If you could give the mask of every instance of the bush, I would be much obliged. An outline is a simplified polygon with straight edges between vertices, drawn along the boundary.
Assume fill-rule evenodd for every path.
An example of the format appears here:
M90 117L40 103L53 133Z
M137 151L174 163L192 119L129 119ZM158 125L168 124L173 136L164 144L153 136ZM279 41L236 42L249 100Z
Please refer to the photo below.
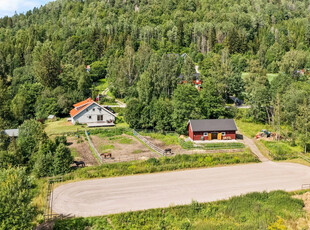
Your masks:
M67 140L66 136L56 136L55 141L56 145L59 146L57 145L61 144L67 145Z

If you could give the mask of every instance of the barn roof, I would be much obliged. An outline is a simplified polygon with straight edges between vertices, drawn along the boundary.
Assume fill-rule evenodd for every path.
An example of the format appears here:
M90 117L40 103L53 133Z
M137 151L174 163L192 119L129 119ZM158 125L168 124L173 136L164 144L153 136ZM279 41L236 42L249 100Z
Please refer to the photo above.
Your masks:
M189 120L189 124L190 124L193 131L195 132L200 131L200 132L207 131L237 131L237 127L235 123L234 119L203 119L201 120Z

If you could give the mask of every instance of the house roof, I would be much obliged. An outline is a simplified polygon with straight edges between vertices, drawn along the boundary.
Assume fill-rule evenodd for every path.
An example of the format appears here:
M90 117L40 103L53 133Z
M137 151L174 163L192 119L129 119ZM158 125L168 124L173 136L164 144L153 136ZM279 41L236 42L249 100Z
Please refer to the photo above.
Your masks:
M97 105L107 112L114 116L115 116L114 114L105 108L101 106L90 98L87 99L81 102L77 103L72 106L76 107L70 111L70 114L72 118L74 117L81 112L90 106L90 105L95 104Z
M93 102L95 102L91 99L93 98L89 98L85 100L77 103L72 106L77 107L79 107L86 104Z
M8 130L4 130L4 133L9 136L12 137L17 137L19 133L19 129L6 129Z
M235 123L234 119L203 119L201 120L189 120L189 124L190 124L192 129L194 132L201 131L237 131L237 127Z

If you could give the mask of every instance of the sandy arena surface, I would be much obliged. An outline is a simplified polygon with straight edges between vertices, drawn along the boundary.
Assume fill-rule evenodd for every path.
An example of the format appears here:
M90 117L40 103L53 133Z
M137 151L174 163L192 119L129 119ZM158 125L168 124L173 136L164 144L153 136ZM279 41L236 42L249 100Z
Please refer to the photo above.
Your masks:
M298 164L290 163L279 163L268 161L262 163L230 166L169 172L99 179L70 183L58 187L54 190L53 211L59 214L78 216L95 216L155 208L166 207L173 205L189 204L194 200L201 202L215 201L250 192L259 191L283 190L290 191L301 189L301 184L310 184L310 167Z

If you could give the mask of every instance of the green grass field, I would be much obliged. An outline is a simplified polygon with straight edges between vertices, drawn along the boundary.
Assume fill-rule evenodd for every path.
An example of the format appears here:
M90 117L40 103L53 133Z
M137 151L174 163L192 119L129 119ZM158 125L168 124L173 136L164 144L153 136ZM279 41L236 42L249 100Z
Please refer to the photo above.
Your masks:
M148 136L154 139L156 139L160 140L166 144L167 145L178 145L179 143L178 138L178 134L174 133L163 134L159 133L151 132L142 132L144 131L138 133L143 136Z
M100 129L102 130L107 129L124 128L128 128L128 124L124 123L115 124L117 125L114 127L102 127L92 128L88 128L87 125L74 125L70 122L67 121L66 118L56 121L52 122L47 122L45 125L45 132L49 135L61 135L67 133L72 133L80 131L84 131L86 127L87 130Z
M270 83L277 75L278 77L279 73L278 73L267 73L266 75ZM249 75L251 74L248 72L243 72L241 76L242 76L243 79Z
M257 133L261 131L263 129L267 129L268 131L272 131L272 127L266 124L257 123L242 121L243 120L238 120L236 119L235 121L238 129L241 133L251 138L255 137Z
M213 167L221 165L229 165L234 164L256 162L260 161L246 148L243 152L223 153L217 153L182 155L178 155L171 157L163 157L158 159L152 158L148 160L144 161L140 161L122 162L109 164L105 164L98 166L89 167L83 168L78 169L64 176L64 180L77 180L95 178L103 178L108 177L129 175L145 173L149 173L185 169L207 167Z
M291 146L290 143L282 141L278 142L276 141L268 141L260 140L260 142L262 142L269 152L269 155L275 160L285 160L297 158L299 157L299 154L301 154L303 150L300 146Z
M82 131L85 129L86 125L82 126L83 125L74 125L70 122L67 121L66 118L56 121L52 122L47 122L45 125L45 132L49 135L54 135L66 133L73 132Z
M104 77L103 79L100 79L97 83L96 81L96 85L95 89L99 91L100 91L100 93L108 87L108 83Z
M256 192L244 195L233 197L228 200L206 203L199 203L193 200L190 205L174 206L167 208L163 208L117 214L99 217L79 218L56 220L54 230L71 229L164 229L210 229L223 230L232 229L241 230L264 229L274 230L287 229L291 223L297 222L298 219L305 218L305 214L303 200L292 198L291 194L283 191L274 191L269 193L265 192L260 193ZM301 222L299 227L293 229L307 229L307 224Z

